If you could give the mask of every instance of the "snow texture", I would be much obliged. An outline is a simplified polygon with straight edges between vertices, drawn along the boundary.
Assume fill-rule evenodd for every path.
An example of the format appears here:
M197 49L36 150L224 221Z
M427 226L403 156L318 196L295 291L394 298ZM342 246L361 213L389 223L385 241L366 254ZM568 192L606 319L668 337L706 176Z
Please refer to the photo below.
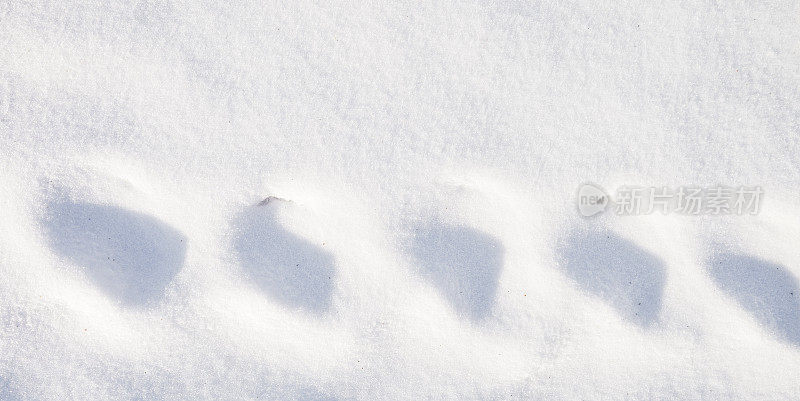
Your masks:
M783 400L800 399L800 75L800 1L519 1L361 2L0 0L0 400L179 399L371 400L380 399L580 399ZM648 215L621 217L608 212L587 220L576 211L575 192L586 181L610 190L619 186L746 185L764 188L762 212L743 216Z

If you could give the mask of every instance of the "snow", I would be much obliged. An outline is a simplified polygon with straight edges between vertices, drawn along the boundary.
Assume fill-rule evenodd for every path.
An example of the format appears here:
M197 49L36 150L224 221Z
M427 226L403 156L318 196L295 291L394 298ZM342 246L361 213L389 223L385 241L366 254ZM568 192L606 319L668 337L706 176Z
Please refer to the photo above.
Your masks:
M800 223L800 2L753 2L478 1L456 2L242 2L211 4L149 0L0 2L0 399L795 399L800 397ZM666 214L580 216L575 195L584 182L612 191L621 186L760 186L766 194L759 214L722 216Z

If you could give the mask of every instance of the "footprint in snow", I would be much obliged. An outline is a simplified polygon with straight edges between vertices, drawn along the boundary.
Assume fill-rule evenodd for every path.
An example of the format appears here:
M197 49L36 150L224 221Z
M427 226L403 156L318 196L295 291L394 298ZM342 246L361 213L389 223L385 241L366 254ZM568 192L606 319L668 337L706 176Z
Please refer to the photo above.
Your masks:
M751 256L728 252L719 252L709 259L707 266L708 271L719 287L734 299L768 330L785 340L796 345L800 345L800 283L784 266Z
M166 287L181 268L186 253L187 239L181 232L152 216L115 206L83 202L75 202L62 200L49 204L44 222L49 241L54 251L83 268L90 278L103 290L127 304L142 306L162 297Z
M277 209L288 201L270 196L258 205L250 208L241 215L235 224L237 232L232 243L245 273L261 287L272 298L291 307L318 313L326 311L330 306L334 288L335 262L333 255L318 245L284 228L278 220Z
M658 319L666 277L665 266L659 258L630 241L625 239L610 231L598 228L591 228L586 230L574 230L557 249L562 259L565 273L585 291L604 299L621 315L628 320L642 327L648 327Z
M500 274L503 266L504 247L496 238L470 227L432 221L417 228L413 239L412 252L422 269L422 274L430 280L459 313L464 314L474 321L484 320L490 313L494 303Z

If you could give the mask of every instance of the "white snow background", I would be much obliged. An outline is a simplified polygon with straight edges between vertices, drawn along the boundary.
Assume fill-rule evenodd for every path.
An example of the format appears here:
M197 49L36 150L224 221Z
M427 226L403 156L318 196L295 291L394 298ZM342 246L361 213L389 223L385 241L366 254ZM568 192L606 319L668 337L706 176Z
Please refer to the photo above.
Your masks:
M550 399L554 400L681 399L789 400L800 396L800 1L531 1L298 2L46 1L0 0L0 400L176 399ZM575 208L575 189L588 180L609 189L621 185L760 185L766 193L760 215L730 217L661 215L581 219Z

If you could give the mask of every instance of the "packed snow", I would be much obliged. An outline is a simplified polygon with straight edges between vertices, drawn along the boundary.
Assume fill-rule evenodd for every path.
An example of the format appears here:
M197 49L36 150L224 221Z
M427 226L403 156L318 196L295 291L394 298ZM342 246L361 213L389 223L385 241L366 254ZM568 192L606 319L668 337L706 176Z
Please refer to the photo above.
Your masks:
M672 399L800 400L800 1L618 1L264 2L0 0L0 400L181 399L371 400L510 399L595 400ZM613 196L619 187L749 186L764 191L758 212L740 214L644 213L624 216L609 209L587 218L578 211L576 193L588 182Z

